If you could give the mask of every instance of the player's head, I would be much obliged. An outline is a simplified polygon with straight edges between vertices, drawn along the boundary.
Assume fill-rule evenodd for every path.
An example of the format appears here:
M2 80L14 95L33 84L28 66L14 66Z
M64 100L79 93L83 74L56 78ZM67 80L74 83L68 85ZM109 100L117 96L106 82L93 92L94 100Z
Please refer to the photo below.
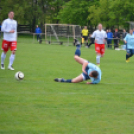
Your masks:
M118 32L118 29L116 27L115 32Z
M111 32L111 29L109 29L109 32Z
M132 36L133 33L133 29L130 29L129 32Z
M102 28L102 24L98 24L98 28L101 32Z
M14 13L15 12L11 11L8 13L8 17L11 19L15 18L14 17Z
M98 72L97 71L94 71L90 72L89 76L92 77L97 78L98 76Z
M35 26L38 28L38 25Z
M87 29L87 26L84 26L84 29Z
M123 28L123 32L126 32L125 28L124 30Z

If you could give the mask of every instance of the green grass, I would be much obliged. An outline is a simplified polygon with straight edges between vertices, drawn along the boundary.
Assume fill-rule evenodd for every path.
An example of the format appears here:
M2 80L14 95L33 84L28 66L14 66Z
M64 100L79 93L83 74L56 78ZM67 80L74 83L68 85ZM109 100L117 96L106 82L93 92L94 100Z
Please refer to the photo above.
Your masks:
M18 48L14 65L15 71L4 70L0 70L0 134L134 134L134 82L133 78L134 62L133 56L130 63L126 64L125 61L125 51L106 50L105 56L101 59L102 81L96 85L86 85L85 82L75 84L65 83L57 83L52 80L57 77L72 78L80 74L82 69L80 65L74 61L73 57L74 55L75 47L73 46L50 45L40 44L36 43L32 45L32 39L20 38L18 41ZM89 50L82 46L82 57L94 63L95 63L95 58L94 45ZM16 71L20 71L24 72L25 76L24 80L20 81L15 80L14 77ZM7 69L10 52L8 52L5 62L5 65Z

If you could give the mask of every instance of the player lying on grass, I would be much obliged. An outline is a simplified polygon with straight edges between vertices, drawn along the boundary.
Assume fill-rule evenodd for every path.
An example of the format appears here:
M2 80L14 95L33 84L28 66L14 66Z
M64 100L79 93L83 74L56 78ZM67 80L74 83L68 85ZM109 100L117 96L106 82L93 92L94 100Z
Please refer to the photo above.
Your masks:
M64 78L59 78L53 79L57 82L62 82L73 83L77 83L90 79L91 81L92 82L87 82L87 84L96 84L100 82L101 78L101 71L99 67L92 63L91 63L84 59L80 57L81 53L80 47L80 43L75 39L75 41L77 49L76 48L74 59L79 63L82 65L82 69L83 73L82 73L78 76L76 78L70 79L65 80Z
M127 48L126 52L127 50L126 59L127 64L128 63L130 59L130 56L131 58L134 54L134 36L132 28L131 30L130 28L129 32L124 39L124 41L127 45L126 49Z

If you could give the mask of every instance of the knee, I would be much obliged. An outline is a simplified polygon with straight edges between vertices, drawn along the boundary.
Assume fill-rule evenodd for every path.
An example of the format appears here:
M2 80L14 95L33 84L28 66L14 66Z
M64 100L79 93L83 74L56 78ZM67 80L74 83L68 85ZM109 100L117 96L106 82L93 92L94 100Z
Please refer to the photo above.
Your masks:
M74 58L77 62L78 57L76 54L74 57Z
M71 83L77 83L76 80L72 80Z
M12 51L12 54L15 54L15 51Z
M101 55L101 57L105 56L103 55L105 54Z

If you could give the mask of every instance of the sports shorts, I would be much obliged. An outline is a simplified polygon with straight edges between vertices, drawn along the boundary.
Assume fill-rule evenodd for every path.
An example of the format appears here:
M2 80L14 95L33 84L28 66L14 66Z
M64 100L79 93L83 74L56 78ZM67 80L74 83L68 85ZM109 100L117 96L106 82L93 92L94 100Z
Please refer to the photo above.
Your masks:
M2 50L6 52L7 52L10 47L11 52L12 51L17 50L17 42L15 41L9 41L3 40L2 43Z
M102 55L104 55L105 51L105 44L99 44L95 43L95 49L96 53L98 53Z
M134 49L127 49L127 51L126 49L127 53L132 54L134 55Z
M83 36L82 39L83 37L86 42L88 40L88 36Z
M86 67L85 71L87 72L87 74L84 73L84 72L82 73L83 81L86 80L90 79L89 74L88 76L88 72L89 67Z

